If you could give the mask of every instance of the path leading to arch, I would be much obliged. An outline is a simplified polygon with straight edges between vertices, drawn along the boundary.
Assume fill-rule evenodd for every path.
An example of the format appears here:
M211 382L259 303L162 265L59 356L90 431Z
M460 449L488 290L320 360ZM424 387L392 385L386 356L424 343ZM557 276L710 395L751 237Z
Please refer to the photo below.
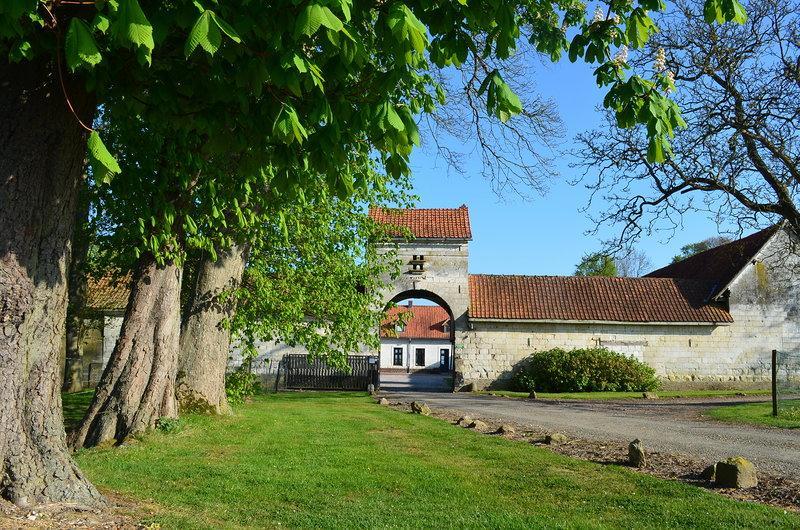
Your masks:
M488 420L512 422L565 433L576 438L627 443L635 438L640 438L646 446L665 453L690 455L710 463L733 456L741 455L755 463L758 469L800 482L800 431L730 424L701 419L702 411L711 407L748 401L747 399L707 399L622 400L613 402L591 401L556 401L513 399L463 393L447 394L394 392L388 396L391 401L424 401L433 408L446 409Z
M412 372L413 373L399 372L381 372L381 390L394 393L448 393L452 392L452 374L448 373Z

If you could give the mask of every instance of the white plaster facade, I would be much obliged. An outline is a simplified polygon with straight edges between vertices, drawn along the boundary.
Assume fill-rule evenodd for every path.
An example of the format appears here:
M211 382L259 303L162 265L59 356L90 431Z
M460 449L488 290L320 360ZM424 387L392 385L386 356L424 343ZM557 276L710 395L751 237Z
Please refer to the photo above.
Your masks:
M435 339L386 338L381 338L380 363L381 370L389 369L410 371L425 370L451 370L453 365L452 344L449 340ZM397 354L399 354L400 363L397 363ZM422 351L422 355L418 358L418 351ZM422 364L417 363L422 359ZM443 367L442 362L446 363Z

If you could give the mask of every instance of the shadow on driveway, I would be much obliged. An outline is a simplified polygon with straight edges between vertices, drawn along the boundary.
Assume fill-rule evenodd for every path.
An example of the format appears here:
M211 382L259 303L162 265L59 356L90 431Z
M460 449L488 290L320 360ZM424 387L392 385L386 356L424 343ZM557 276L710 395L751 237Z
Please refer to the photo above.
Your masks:
M413 372L409 373L401 372L391 372L389 373L381 372L381 390L393 392L423 392L440 393L452 391L452 373L419 372Z

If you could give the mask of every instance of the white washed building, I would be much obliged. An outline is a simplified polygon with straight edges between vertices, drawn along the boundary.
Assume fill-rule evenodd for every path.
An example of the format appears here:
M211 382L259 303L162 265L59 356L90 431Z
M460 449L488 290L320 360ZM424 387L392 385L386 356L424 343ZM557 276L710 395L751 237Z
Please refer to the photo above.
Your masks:
M394 307L390 309L381 330L380 371L403 371L408 372L424 370L431 371L451 371L453 367L452 356L453 349L452 332L448 313L443 307L414 305L409 301L408 305ZM399 324L398 315L406 314L404 324Z

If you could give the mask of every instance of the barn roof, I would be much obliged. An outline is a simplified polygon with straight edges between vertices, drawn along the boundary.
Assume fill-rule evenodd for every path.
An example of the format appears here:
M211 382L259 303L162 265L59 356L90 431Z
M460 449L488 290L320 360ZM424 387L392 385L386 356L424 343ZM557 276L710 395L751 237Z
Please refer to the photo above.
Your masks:
M86 304L87 309L94 311L124 311L127 305L130 288L130 283L131 279L130 275L119 277L109 274L100 278L96 278L91 276L87 279Z
M369 215L372 219L389 227L390 235L403 237L406 229L412 237L422 239L439 239L468 240L472 239L468 208L464 204L458 208L412 209L394 209L370 208Z
M709 281L715 283L711 296L715 297L725 289L736 276L758 253L770 239L781 227L780 223L743 238L696 254L678 262L671 264L647 274L646 277L657 278L679 278Z
M445 331L444 324L448 323L450 318L446 310L439 306L397 306L390 309L387 313L387 317L381 325L381 338L390 338L429 339L450 339L451 335L449 331ZM395 331L395 323L399 314L408 312L412 313L411 319L402 331Z
M469 317L477 319L555 321L578 321L652 323L728 323L734 320L724 308L708 302L714 283L709 281L663 278L559 277L553 276L478 275L469 275L470 298Z

